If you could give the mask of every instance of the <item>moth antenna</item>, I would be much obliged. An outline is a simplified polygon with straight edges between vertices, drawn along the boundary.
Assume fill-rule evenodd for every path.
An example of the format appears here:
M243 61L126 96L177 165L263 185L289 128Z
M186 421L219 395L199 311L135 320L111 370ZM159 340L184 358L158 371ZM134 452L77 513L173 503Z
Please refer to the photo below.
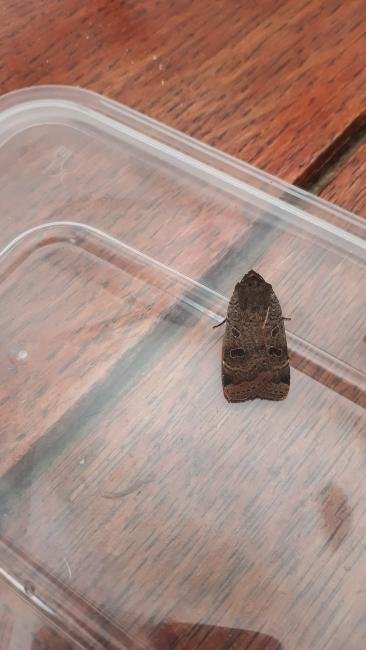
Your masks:
M223 321L213 326L213 330L215 328L217 328L223 325L227 320L227 319L226 317Z

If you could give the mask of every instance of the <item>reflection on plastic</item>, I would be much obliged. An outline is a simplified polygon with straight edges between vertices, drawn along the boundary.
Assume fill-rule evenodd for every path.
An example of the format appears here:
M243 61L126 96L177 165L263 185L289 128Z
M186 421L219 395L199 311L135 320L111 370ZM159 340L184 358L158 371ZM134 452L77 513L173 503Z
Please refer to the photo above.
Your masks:
M142 649L157 650L170 650L178 647L187 650L245 650L284 650L283 646L276 638L257 631L204 625L193 625L181 623L167 623L143 632L128 644L122 641L122 645L116 640L103 645L104 650L138 650ZM55 630L46 625L36 630L29 650L75 650L81 646L64 638ZM7 650L12 646L8 645L2 650Z
M78 247L99 258L121 268L126 264L138 264L163 273L167 281L174 280L175 290L171 285L164 289L170 293L175 292L178 300L203 313L217 323L222 321L227 310L228 299L221 294L177 271L106 233L91 226L75 222L59 221L37 226L22 233L0 251L0 271L3 277L10 273L38 248L63 242ZM354 394L344 389L344 385L338 386L337 381L332 381L332 388L352 400L363 405L366 393L366 376L362 371L337 358L328 352L301 338L290 331L287 335L290 359L290 364L321 382L329 380L322 371L330 374L330 379L341 380L345 385L355 389Z
M196 650L196 648L203 650L244 650L249 647L252 650L282 650L283 646L278 640L273 637L263 633L251 630L243 630L232 628L204 625L193 625L181 623L167 623L159 626L150 633L153 640L151 647L152 650L168 650L172 648L180 647L186 650Z
M124 614L124 625L121 627L54 577L49 575L7 540L0 537L0 555L10 564L17 567L18 573L26 577L24 583L4 571L0 572L0 616L1 650L10 650L15 647L19 647L20 639L22 650L98 650L170 650L177 647L186 650L238 650L284 650L282 643L271 635L261 631L176 621L162 621L155 624L136 626L129 619L134 617ZM36 584L28 577L34 575Z

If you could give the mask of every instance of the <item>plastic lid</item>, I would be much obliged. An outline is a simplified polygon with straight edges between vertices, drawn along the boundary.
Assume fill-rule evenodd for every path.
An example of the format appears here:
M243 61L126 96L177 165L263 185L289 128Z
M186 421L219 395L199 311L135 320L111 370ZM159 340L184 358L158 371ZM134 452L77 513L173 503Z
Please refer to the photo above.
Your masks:
M364 470L366 359L364 312L366 293L365 227L362 220L93 93L68 87L33 88L2 97L0 104L0 148L2 229L0 235L0 363L0 574L5 584L27 601L74 647L97 648L280 648L288 650L363 647L365 566L362 556L365 535ZM229 405L222 396L220 364L222 332L211 327L223 318L234 283L252 267L273 284L285 315L292 318L287 327L292 366L290 396L282 403L257 401ZM31 630L29 648L37 632Z

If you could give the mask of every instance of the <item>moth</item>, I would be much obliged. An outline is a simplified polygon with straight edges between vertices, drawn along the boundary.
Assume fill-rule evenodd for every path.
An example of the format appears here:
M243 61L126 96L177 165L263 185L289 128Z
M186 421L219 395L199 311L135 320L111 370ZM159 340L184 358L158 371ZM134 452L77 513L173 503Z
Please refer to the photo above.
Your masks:
M290 383L290 371L284 322L281 309L280 304L271 286L255 270L250 270L235 287L228 308L227 317L220 325L226 322L222 353L222 381L225 398L230 402L239 402L257 398L271 400L284 400L288 394Z

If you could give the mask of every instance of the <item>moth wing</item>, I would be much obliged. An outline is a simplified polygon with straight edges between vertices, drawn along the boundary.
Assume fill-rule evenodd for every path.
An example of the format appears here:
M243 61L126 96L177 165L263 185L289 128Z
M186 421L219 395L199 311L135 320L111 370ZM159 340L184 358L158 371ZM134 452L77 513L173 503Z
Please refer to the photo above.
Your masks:
M287 349L286 337L281 308L277 298L272 289L269 306L262 319L256 319L251 315L241 311L238 302L238 289L236 285L228 307L227 320L223 342L222 363L222 378L224 394L227 400L231 402L248 400L258 398L272 400L282 400L288 395L290 382L290 372Z
M261 382L258 396L263 399L276 400L280 400L285 399L289 391L290 381L290 369L288 355L286 335L280 304L273 290L272 292L267 321L264 328L264 336L268 370L270 371Z

